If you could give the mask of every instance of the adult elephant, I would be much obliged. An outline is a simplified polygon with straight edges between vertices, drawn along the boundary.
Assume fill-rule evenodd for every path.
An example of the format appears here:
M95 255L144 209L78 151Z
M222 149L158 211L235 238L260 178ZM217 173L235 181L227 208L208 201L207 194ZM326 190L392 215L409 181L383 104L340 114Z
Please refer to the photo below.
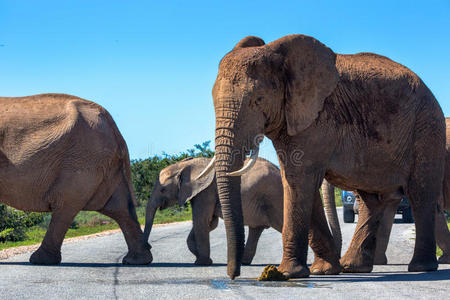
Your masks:
M239 275L244 247L244 236L240 190L241 174L248 170L257 155L259 135L263 134L271 139L278 154L284 190L283 258L279 268L288 277L307 277L311 273L306 264L308 232L316 257L311 267L313 274L338 274L341 270L339 259L321 207L319 188L324 178L334 185L344 189L357 190L362 197L361 213L366 221L358 223L354 238L341 263L345 272L371 272L373 265L376 227L388 200L407 195L411 202L416 222L416 245L413 257L408 267L408 271L431 271L437 269L434 229L435 206L442 189L445 136L443 113L435 98L418 76L405 67L385 57L368 53L349 55L336 54L314 38L302 35L289 35L266 45L262 39L255 37L244 38L220 62L218 75L212 90L216 117L215 164L218 191L227 233L228 257L228 274L232 279ZM243 166L244 156L251 153L250 164ZM378 194L384 195L378 202Z
M209 233L217 227L219 217L222 217L214 171L209 173L201 179L195 180L202 170L211 163L211 159L205 158L188 158L162 169L146 207L146 221L144 233L144 242L148 242L155 215L157 209L165 209L176 204L183 205L189 200L191 204L193 225L187 240L188 249L196 256L195 265L209 265L213 263L210 257L210 244ZM242 176L241 193L242 197L243 219L244 225L249 227L249 233L245 247L242 263L247 265L251 263L256 252L258 240L264 229L271 227L280 232L282 231L283 219L283 189L279 170L273 163L258 157L252 171ZM337 246L340 250L341 234L334 199L324 194L324 203L330 222L330 226L336 238Z
M125 237L129 252L123 259L124 264L146 264L152 261L149 244L142 244L142 232L136 216L134 194L132 189L129 156L126 144L110 114L102 107L92 102L73 96L61 94L43 94L34 96L15 98L0 98L0 201L21 210L39 212L52 212L51 222L41 245L30 257L30 262L34 264L58 264L61 260L61 246L66 232L79 210L99 211L117 221Z

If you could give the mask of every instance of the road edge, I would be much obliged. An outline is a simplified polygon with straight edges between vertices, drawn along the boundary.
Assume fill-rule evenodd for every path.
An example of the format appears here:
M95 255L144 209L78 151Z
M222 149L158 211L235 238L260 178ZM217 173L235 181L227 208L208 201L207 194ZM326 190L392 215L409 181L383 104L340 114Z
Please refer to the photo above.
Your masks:
M38 249L41 243L36 244L23 246L13 247L2 250L0 250L0 260L4 260L17 255L32 252ZM111 229L113 230L108 230L92 234L75 237L64 239L63 244L67 244L72 243L83 240L107 236L121 232L121 229ZM155 228L160 227L164 227L172 225L185 224L183 223L193 222L190 220L185 221L177 222L155 224L152 226ZM141 226L142 230L145 226Z

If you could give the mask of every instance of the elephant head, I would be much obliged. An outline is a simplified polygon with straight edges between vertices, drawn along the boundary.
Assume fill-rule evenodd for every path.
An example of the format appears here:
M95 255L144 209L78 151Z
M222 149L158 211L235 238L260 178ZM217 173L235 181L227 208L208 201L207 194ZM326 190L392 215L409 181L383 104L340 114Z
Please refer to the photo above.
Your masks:
M266 45L262 39L250 36L243 39L221 60L217 77L212 91L216 118L215 157L215 166L218 192L226 228L228 251L228 274L232 279L240 274L241 260L244 248L244 233L240 191L240 175L249 169L257 156L259 139L264 135L275 141L281 137L287 138L299 134L315 121L322 109L325 99L335 90L338 80L338 74L335 64L336 56L329 48L313 38L302 35L289 35ZM243 167L243 160L250 153L254 157Z
M212 184L214 177L214 172L210 172L198 180L194 180L199 174L208 164L212 160L205 158L188 158L165 168L161 171L155 184L146 208L146 219L144 233L144 243L148 241L154 219L157 209L165 209L176 204L183 205Z

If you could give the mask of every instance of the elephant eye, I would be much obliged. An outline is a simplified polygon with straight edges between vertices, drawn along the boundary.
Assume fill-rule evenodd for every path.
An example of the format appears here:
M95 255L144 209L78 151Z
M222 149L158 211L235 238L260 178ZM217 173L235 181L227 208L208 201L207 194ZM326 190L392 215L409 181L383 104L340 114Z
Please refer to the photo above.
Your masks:
M163 193L167 190L165 188L161 188L160 191L162 193Z
M261 103L263 99L263 97L258 97L256 101L257 104Z

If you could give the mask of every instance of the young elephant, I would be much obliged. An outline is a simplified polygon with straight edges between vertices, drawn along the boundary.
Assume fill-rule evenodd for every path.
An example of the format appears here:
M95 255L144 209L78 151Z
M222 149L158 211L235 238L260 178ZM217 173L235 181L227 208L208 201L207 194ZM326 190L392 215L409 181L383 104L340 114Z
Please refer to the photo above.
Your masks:
M210 253L209 232L215 229L218 223L218 217L222 217L217 191L214 172L210 173L198 181L193 180L209 163L211 159L203 158L187 158L162 170L153 190L151 197L147 205L146 222L144 233L144 240L148 241L155 214L158 208L163 209L177 204L184 205L187 201L191 201L193 226L187 240L188 249L196 256L195 265L208 265L212 264ZM250 264L255 254L259 237L265 228L272 227L281 233L283 221L283 193L279 168L264 159L258 159L254 167L256 171L242 177L242 203L244 218L244 224L249 227L249 234L245 247L243 263Z
M99 211L117 221L123 232L130 252L122 259L124 264L149 264L152 260L149 245L141 243L142 233L135 212L135 201L132 187L128 152L126 144L112 118L106 110L97 104L73 96L61 94L43 94L34 96L15 98L1 98L0 119L0 201L21 210L39 212L52 212L51 222L41 245L30 257L30 262L34 264L58 264L61 260L61 246L66 232L79 210Z
M144 241L147 242L150 234L155 214L158 208L165 209L176 204L184 205L187 201L191 201L192 211L193 227L187 239L188 248L196 257L195 265L208 265L213 264L210 255L209 232L215 229L218 223L218 217L222 218L222 214L218 196L214 172L211 172L200 180L194 180L206 166L210 163L211 159L205 158L187 158L162 170L153 190L151 197L147 204L146 219L144 234ZM281 233L283 220L283 191L280 172L275 165L264 159L258 158L254 166L254 172L245 174L242 178L241 190L244 225L249 226L249 233L244 251L243 264L250 264L255 254L259 237L265 228L272 227ZM336 210L334 203L329 203L330 197L324 199L324 204L330 223L332 231L339 249L341 235Z

